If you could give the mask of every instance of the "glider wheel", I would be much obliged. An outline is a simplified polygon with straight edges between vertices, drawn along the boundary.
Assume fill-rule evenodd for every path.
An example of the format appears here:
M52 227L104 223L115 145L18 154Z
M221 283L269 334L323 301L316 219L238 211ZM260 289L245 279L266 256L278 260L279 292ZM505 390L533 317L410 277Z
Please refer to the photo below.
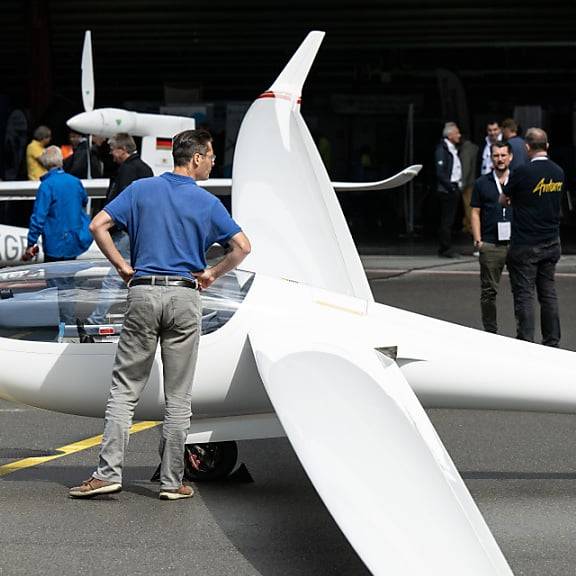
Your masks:
M238 451L236 442L232 441L221 442L198 444L186 444L184 454L185 470L184 475L187 480L196 482L217 480L227 477L233 469L237 461Z

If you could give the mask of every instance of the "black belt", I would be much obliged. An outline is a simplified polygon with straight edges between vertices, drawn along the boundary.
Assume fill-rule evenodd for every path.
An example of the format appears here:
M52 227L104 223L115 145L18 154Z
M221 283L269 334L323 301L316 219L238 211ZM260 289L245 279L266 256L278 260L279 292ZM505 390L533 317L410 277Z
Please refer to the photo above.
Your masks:
M148 276L146 277L138 277L131 280L128 285L131 287L141 285L164 286L174 286L185 287L193 289L198 289L198 283L196 279L192 279L170 276Z

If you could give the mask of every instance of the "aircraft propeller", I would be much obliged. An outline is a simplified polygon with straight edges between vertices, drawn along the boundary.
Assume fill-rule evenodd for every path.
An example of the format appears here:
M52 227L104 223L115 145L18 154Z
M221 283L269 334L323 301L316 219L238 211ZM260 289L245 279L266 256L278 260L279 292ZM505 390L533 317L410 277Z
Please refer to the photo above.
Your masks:
M85 112L91 112L94 107L94 101L95 91L93 65L91 35L91 31L87 30L85 34L81 65L81 84L83 105ZM90 134L87 135L88 142L87 151L87 179L92 179L91 168L91 156L92 138Z

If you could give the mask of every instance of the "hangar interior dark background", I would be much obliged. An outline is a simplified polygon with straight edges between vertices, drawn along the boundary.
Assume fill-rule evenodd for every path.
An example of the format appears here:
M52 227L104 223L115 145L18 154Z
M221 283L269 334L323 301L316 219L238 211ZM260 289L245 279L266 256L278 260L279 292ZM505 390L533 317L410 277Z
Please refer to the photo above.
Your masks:
M456 120L472 140L480 144L486 119L493 117L501 119L524 110L523 119L537 118L550 135L553 157L568 171L570 188L574 188L576 115L576 3L572 0L481 1L477 0L362 0L351 2L265 0L196 2L184 0L102 0L94 3L71 0L2 0L0 7L0 136L4 133L8 114L15 108L26 110L30 132L38 123L47 123L54 131L56 144L66 141L65 119L82 110L80 87L80 62L84 30L92 30L96 89L96 107L123 107L144 111L157 111L174 88L188 89L197 101L214 104L207 124L218 135L217 144L225 147L226 102L248 102L268 87L309 30L326 30L326 37L304 90L302 111L315 138L325 138L331 149L329 171L334 179L373 179L389 175L406 165L408 143L413 143L414 161L425 164L425 171L415 184L423 213L431 184L430 171L433 149L445 120ZM367 200L371 213L400 213L402 208L383 198ZM403 227L398 218L381 217L366 226L398 231ZM406 129L410 106L414 115L413 131ZM368 153L372 166L361 166L360 157Z

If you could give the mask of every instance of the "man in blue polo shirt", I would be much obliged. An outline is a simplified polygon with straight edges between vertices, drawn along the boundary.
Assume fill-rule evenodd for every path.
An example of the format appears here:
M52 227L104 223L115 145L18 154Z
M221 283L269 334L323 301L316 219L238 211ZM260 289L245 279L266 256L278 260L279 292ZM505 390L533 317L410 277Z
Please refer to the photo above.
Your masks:
M491 145L491 162L493 166L493 171L478 178L475 183L472 195L471 206L471 224L474 241L474 248L480 252L481 305L482 319L484 330L488 332L497 333L497 315L496 300L500 279L506 260L511 231L512 209L500 205L499 196L504 186L508 183L509 173L509 166L512 160L511 149L509 143L497 141Z
M517 338L532 342L534 338L535 319L534 314L534 292L536 291L540 303L542 344L558 348L561 335L555 279L555 268L561 254L560 239L560 219L561 197L565 179L563 170L547 157L548 141L546 133L538 128L530 128L525 135L529 163L519 167L513 172L501 198L502 205L512 205L514 209L514 219L507 262L514 299L514 308L517 326Z
M204 130L190 130L178 134L173 141L174 171L157 177L135 181L95 217L90 228L98 245L129 286L128 306L113 368L111 389L107 405L105 427L98 468L86 482L69 490L70 497L84 498L121 491L123 460L135 407L149 375L159 339L162 349L164 390L166 406L161 443L160 498L169 501L193 496L192 488L182 484L184 468L183 455L191 417L191 393L201 327L201 303L198 291L207 288L218 278L238 265L250 251L249 241L218 199L197 185L195 181L208 179L215 158L210 134ZM132 265L125 261L115 246L109 231L115 225L120 225L129 234ZM205 252L214 242L230 246L230 251L214 267L206 268Z

